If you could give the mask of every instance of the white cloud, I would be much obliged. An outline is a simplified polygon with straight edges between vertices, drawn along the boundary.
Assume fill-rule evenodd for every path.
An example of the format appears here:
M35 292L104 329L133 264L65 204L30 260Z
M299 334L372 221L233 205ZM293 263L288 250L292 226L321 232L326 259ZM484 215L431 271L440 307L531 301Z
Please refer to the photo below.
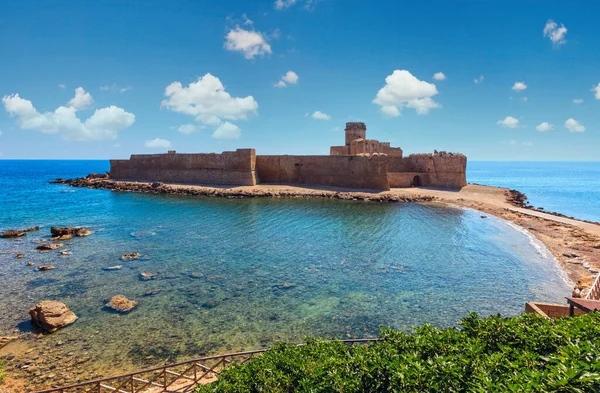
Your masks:
M528 100L528 97L521 97L521 100L525 102L529 101Z
M231 29L227 34L224 46L227 50L242 52L245 58L250 60L257 56L262 56L272 53L271 47L261 32L246 30L236 25L235 29Z
M275 9L280 10L280 11L291 7L300 2L297 0L275 0L274 5ZM320 0L303 0L304 2L304 8L309 11L313 10L315 6Z
M401 113L398 107L393 105L391 106L383 106L380 108L380 112L385 116L390 117L397 117L401 115Z
M16 117L18 126L24 130L34 130L49 134L59 134L63 139L81 141L115 139L118 132L131 126L135 120L135 115L115 106L111 106L96 110L93 115L83 122L77 117L77 111L94 102L92 97L81 88L77 88L75 97L69 101L69 106L60 106L53 112L39 113L30 101L22 98L17 94L2 97L2 101L6 110L11 117Z
M166 108L172 111L194 116L196 120L207 124L217 126L224 120L236 120L247 119L248 116L257 114L258 104L251 95L243 98L239 97L232 97L225 89L219 78L210 74L206 74L195 82L190 83L187 87L183 87L180 82L174 82L165 88L165 96L169 98L162 101L161 106Z
M527 85L523 82L515 82L512 88L512 90L517 91L517 92L522 91L526 89L527 89Z
M65 89L66 88L66 84L59 84L58 87L62 89Z
M525 146L529 146L527 147L533 146L533 143L529 141L525 141L527 142L523 142L524 147Z
M192 124L183 124L185 125L180 125L178 129L178 132L188 135L193 133L198 130L198 127L196 125Z
M276 0L274 4L274 5L277 10L282 10L290 7L297 3L297 0Z
M75 88L75 96L67 103L72 107L78 110L84 109L90 106L93 102L91 94L85 91L82 87Z
M299 79L298 75L293 71L289 71L273 86L276 87L286 87L288 83L289 84L297 84Z
M3 133L0 129L0 135L1 137Z
M543 30L543 35L551 40L553 44L553 46L557 47L561 45L566 43L565 37L567 33L567 29L562 22L560 28L553 20L548 20Z
M573 103L576 104L580 104L584 102L584 100L582 99L573 99Z
M519 126L519 120L511 116L506 116L505 119L501 120L498 121L497 124L508 128L515 128Z
M314 119L321 120L330 120L331 118L331 116L327 114L320 111L316 111L310 116Z
M123 87L119 87L115 84L114 83L111 85L105 85L100 87L100 90L105 91L113 91L123 93L132 89L132 87L130 86Z
M245 13L242 16L242 17L244 20L244 25L248 25L252 26L253 25L253 21L249 19Z
M217 139L237 139L241 136L241 131L239 127L229 122L224 122L216 129L212 135L212 138Z
M599 84L592 88L592 91L595 92L595 98L598 100L600 100L600 83L597 83Z
M152 149L168 149L172 147L172 145L170 141L164 139L158 138L157 138L150 140L146 140L144 144L144 147Z
M445 74L441 72L438 72L434 74L433 77L434 80L439 80L437 81L445 80L446 78Z
M540 132L544 132L552 130L554 127L553 125L547 122L543 122L536 126L536 130Z
M479 77L474 79L474 83L478 84L479 83L483 82L484 78L484 76L482 75L480 76Z
M585 131L585 127L580 123L576 120L572 118L569 118L565 123L565 128L566 128L571 132L583 132Z
M395 70L392 74L386 77L386 85L378 91L373 103L381 106L380 110L384 115L395 117L400 115L402 108L406 107L416 109L417 114L427 114L430 109L437 108L441 106L431 98L439 92L434 84L419 80L406 70Z

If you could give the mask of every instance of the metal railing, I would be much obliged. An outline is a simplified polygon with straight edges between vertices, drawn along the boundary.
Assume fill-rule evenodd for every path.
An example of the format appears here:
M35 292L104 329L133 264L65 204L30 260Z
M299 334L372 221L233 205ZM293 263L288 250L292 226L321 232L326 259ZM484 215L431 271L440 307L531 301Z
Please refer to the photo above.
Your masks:
M595 300L600 300L600 273L599 273L594 282L590 288L586 296L586 299Z
M102 393L106 392L117 393L142 393L191 392L197 384L206 384L214 381L221 370L231 364L244 364L256 355L268 351L269 349L257 350L233 353L199 358L134 372L61 387L38 391L33 393ZM338 340L333 341L349 344L356 344L380 341L380 338L372 339Z

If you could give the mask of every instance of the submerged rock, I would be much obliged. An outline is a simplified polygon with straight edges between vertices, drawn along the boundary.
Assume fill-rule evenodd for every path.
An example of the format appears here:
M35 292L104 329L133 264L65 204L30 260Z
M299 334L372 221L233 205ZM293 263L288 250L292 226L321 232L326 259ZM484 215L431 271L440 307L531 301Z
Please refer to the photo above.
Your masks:
M137 253L130 253L122 255L120 259L123 260L139 259L141 255L142 254L135 252Z
M78 318L65 304L57 301L48 300L44 300L29 310L32 324L34 324L51 333L63 327L75 322Z
M63 244L61 243L45 243L47 244L42 244L36 247L37 250L43 251L54 250L59 248L63 246Z
M122 265L114 265L116 266L104 267L103 266L102 270L109 271L119 270L122 269Z
M140 278L144 281L154 280L157 278L158 274L157 272L141 272L140 274Z
M272 289L281 290L285 290L290 289L296 287L296 284L295 284L288 282L282 282L284 283L275 284L272 288Z
M114 295L110 300L105 306L111 309L122 313L126 313L134 309L138 305L138 301L132 300L127 299L124 295Z
M17 260L18 259L21 259L25 257L26 255L27 254L20 253L16 255Z
M70 251L68 250L64 250L60 252L62 256L63 255L70 255L74 254Z
M33 266L34 265L33 262L27 262L27 266Z
M40 271L49 271L47 270L55 269L55 266L51 265L41 265L43 266L38 266L37 270L38 269Z
M143 296L147 297L148 296L152 296L156 295L162 291L159 289L155 289L153 290L146 290Z
M2 336L4 337L0 337L0 349L6 345L10 342L14 340L18 339L18 336Z
M204 276L204 274L199 272L194 272L189 275L192 278L198 279L199 278L203 278Z
M218 302L214 300L209 300L205 302L201 305L204 308L208 308L210 309L216 307L218 304Z

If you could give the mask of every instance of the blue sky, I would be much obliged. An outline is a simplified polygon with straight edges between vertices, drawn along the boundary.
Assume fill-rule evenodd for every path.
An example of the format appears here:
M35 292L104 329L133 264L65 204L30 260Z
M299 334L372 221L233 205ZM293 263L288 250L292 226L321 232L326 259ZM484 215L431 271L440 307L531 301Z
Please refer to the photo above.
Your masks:
M258 154L328 154L329 145L342 144L345 121L366 121L369 138L390 141L408 153L441 150L464 152L471 160L598 160L600 141L600 1L355 1L351 0L179 1L0 1L0 98L0 152L3 158L121 158L133 153L164 152L169 146L180 152L219 152L240 147L255 147ZM444 80L435 80L435 73L443 73Z

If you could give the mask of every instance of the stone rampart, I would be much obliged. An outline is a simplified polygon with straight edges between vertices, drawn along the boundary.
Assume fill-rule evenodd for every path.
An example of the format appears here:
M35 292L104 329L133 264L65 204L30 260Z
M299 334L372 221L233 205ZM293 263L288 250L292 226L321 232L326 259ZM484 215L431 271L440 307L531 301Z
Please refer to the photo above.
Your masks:
M405 187L413 185L417 185L450 188L460 188L466 186L466 171L467 157L461 154L447 153L441 153L431 154L414 154L403 158L395 157L389 157L388 169L393 174L390 174L390 187ZM407 181L412 178L411 182Z
M330 155L334 156L337 155L349 155L350 150L349 146L331 146L330 149Z
M110 160L110 178L116 180L127 180L150 181L192 184L237 185L247 185L251 186L257 184L255 165L256 156L254 149L238 149L234 152L224 152L220 154L176 154L172 152L166 154L132 155L129 160Z
M256 159L256 171L261 183L318 185L362 189L389 190L389 186L387 174L387 157L383 155L376 155L371 157L361 156L268 156L258 155Z

